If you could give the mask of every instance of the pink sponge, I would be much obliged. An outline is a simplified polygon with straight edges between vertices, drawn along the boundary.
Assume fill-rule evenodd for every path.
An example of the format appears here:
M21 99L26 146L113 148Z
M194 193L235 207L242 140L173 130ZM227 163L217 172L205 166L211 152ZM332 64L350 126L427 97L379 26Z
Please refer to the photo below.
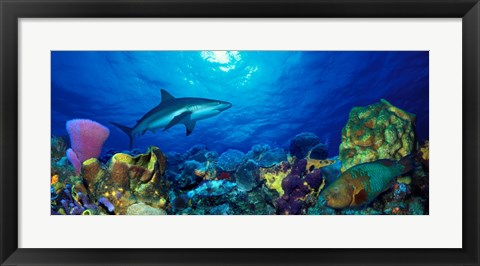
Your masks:
M78 158L76 153L70 148L66 151L66 154L68 159L72 164L75 169L77 176L80 172L81 168L81 164L82 164Z
M90 158L97 158L100 156L102 147L109 134L109 129L106 127L94 121L86 119L76 119L67 121L66 126L67 131L70 137L71 147L67 152L67 157L75 168L77 174L80 174L81 163Z

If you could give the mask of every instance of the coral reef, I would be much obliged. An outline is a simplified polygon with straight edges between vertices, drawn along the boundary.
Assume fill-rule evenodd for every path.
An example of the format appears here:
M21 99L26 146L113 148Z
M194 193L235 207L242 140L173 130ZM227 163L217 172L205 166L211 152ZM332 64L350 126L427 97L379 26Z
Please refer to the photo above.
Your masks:
M397 160L412 153L416 147L415 124L415 115L402 110L383 99L379 102L365 107L356 107L351 110L348 121L342 131L342 141L339 148L339 158L342 163L342 172L358 164L375 161L379 159L392 159Z
M67 142L61 138L52 137L51 186L51 213L69 215L272 215L300 215L304 214L329 215L428 214L428 141L423 143L415 153L414 116L384 102L352 110L349 121L343 130L341 152L338 157L328 158L328 148L312 133L306 132L299 134L290 140L288 150L264 144L256 144L246 153L231 149L219 154L203 145L195 145L183 153L171 152L164 155L159 148L152 146L145 153L140 150L124 151L109 149L102 154L95 153L93 157L80 159L74 148L66 150ZM377 159L383 156L395 158L406 152L413 154L399 161ZM66 164L65 153L69 154L72 164ZM375 142L371 145L360 145L369 143L371 137ZM368 163L361 162L374 160ZM411 161L416 160L418 165Z
M64 168L52 163L52 173L60 173L52 175L52 191L61 198L65 200L68 204L72 203L76 207L75 202L71 201L65 191L62 195L61 189L68 186L72 187L71 191L72 195L82 195L88 199L89 205L96 201L101 208L94 208L104 214L126 214L129 206L138 203L144 203L158 209L165 209L168 198L167 193L168 186L163 179L166 166L166 159L162 152L156 147L151 146L146 153L134 156L123 153L118 153L112 156L107 165L102 164L97 158L91 158L84 161L81 166L82 171L80 176L63 174L60 170ZM85 210L84 205L82 200L77 200L79 207L73 212L77 213ZM72 212L72 210L63 208L63 212Z
M76 170L76 174L79 174L81 169L81 163L90 158L97 158L100 156L103 145L109 134L109 129L98 123L87 119L76 119L67 121L66 128L70 138L71 148L67 150L67 156L70 161Z

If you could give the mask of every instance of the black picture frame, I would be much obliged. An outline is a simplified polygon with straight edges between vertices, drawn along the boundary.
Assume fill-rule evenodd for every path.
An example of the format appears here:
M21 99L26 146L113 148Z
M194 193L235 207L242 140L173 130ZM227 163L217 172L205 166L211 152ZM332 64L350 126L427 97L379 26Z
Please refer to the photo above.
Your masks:
M227 265L294 264L298 265L351 264L424 264L479 265L479 181L479 150L478 145L479 135L479 41L480 33L479 29L480 7L478 0L301 0L146 0L139 1L133 0L108 1L82 0L62 1L54 0L0 0L1 31L0 150L0 197L1 201L0 254L1 265L184 265L188 264L207 265ZM18 169L18 68L18 18L50 18L54 17L114 18L129 17L219 17L223 18L236 17L292 18L307 17L357 17L462 18L463 102L463 141L463 197L463 218L463 248L459 249L259 249L26 249L18 248L18 216L17 207L18 187L17 183Z

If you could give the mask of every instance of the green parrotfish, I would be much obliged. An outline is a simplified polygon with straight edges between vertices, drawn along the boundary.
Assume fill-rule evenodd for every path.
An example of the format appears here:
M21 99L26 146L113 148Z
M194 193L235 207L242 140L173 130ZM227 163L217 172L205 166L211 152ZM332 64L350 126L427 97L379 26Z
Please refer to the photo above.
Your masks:
M377 196L388 189L393 185L395 178L409 172L413 167L413 160L411 156L407 156L398 161L383 159L372 162L357 165L350 168L340 175L340 177L323 191L319 198L320 203L331 208L337 209L352 208L360 208L365 206L372 202Z

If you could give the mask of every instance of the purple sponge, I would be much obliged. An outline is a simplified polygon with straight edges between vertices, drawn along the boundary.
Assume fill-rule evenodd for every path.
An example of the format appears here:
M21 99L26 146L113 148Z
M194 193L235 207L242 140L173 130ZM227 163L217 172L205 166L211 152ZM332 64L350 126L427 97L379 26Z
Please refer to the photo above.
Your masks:
M67 131L70 137L71 149L67 149L67 157L75 168L77 174L79 174L81 169L81 163L90 158L97 158L100 156L102 147L110 133L108 128L94 121L86 119L76 119L67 121L66 126Z

